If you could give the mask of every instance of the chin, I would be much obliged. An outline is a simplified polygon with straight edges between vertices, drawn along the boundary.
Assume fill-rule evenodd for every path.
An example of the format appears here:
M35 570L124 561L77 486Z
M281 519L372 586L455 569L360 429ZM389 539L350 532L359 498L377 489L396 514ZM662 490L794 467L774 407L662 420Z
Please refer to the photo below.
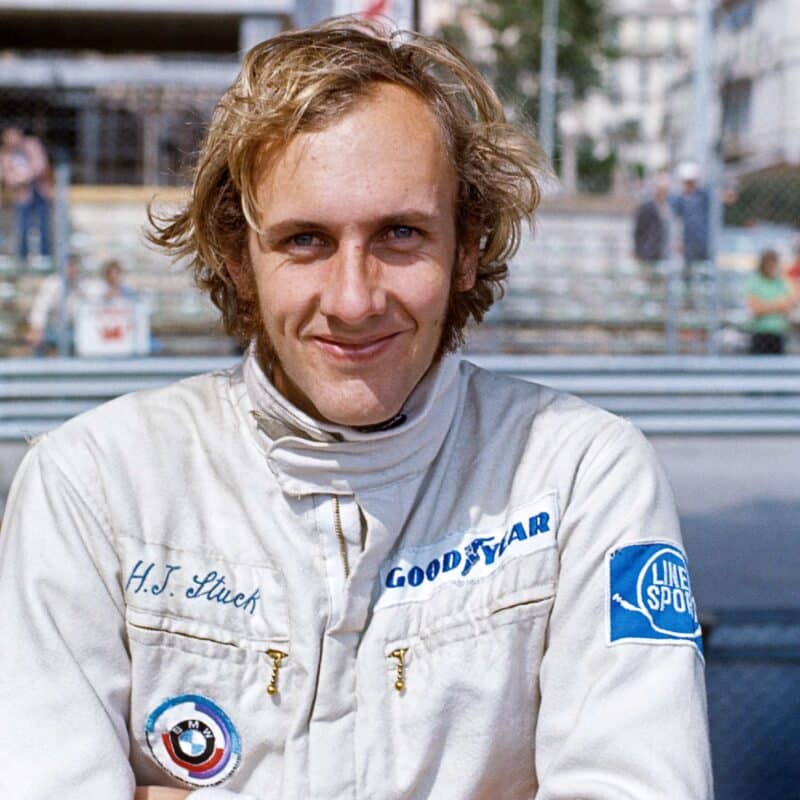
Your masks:
M320 418L336 424L351 427L359 427L376 425L384 422L395 416L401 409L410 392L405 394L401 392L392 393L392 397L385 400L376 396L372 391L359 391L313 398L316 414Z
M387 410L384 406L365 409L363 405L357 408L336 406L331 408L319 409L321 417L332 423L349 427L360 427L377 425L390 419L398 413L402 404L395 410Z

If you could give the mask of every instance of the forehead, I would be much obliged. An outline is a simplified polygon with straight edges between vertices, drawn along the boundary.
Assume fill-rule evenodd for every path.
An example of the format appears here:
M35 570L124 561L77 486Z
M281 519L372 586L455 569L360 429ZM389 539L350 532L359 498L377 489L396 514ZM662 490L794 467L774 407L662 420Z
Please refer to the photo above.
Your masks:
M380 84L349 110L322 130L297 134L273 161L257 183L257 199L263 222L270 223L271 217L297 214L308 208L342 219L373 211L376 215L390 213L405 204L424 207L429 211L452 206L455 196L456 180L439 123L427 102L408 89L392 84Z

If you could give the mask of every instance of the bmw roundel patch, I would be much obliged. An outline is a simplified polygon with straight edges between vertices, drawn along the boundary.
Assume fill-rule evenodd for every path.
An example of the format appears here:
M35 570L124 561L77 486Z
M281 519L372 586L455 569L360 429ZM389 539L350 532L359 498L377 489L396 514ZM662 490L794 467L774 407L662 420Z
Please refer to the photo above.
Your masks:
M697 646L699 653L703 652L701 631L690 581L686 556L678 546L670 542L647 542L625 546L608 553L608 583L609 645L624 642L641 642L666 644L680 642Z
M168 699L151 712L145 723L145 733L148 745L156 762L171 775L192 786L213 786L226 780L238 766L241 753L241 742L235 727L229 718L216 703L200 695L186 694Z

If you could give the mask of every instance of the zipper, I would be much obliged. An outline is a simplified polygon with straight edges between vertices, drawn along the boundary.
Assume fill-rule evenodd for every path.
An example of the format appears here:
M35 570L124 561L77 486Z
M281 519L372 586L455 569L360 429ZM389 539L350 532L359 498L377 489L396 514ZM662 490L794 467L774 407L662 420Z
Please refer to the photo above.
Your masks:
M409 648L397 648L390 653L388 657L396 660L396 679L394 685L395 691L402 692L406 689L405 674L405 655L408 649Z
M346 544L344 536L341 518L339 499L337 495L333 495L334 526L339 545L342 560L345 579L349 579L350 570Z
M223 646L237 648L237 645L229 642L223 642L216 639L189 634L182 632L178 632L158 627L145 625L128 621L129 626L136 629L160 633L166 633L170 635L176 636L192 640L208 642Z
M271 648L266 651L266 655L272 660L272 670L269 683L266 690L269 695L274 695L278 693L278 685L279 671L283 665L284 659L288 658L288 653L277 649ZM166 631L162 628L134 623L129 621L128 623L131 627L136 629L160 633L164 633L196 641L210 642L219 645L238 649L237 645L191 634L181 633L170 631Z
M270 681L266 690L269 695L273 696L278 693L278 681L279 671L283 663L283 660L288 657L288 653L275 649L269 649L266 653L272 660L272 671Z

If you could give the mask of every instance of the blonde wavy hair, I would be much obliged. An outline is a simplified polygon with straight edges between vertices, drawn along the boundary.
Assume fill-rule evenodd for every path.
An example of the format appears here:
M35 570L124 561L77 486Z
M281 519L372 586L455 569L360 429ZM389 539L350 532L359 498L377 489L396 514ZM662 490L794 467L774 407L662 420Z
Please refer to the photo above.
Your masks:
M522 221L531 219L541 197L537 177L544 169L543 155L532 135L522 126L507 122L501 102L480 73L454 48L443 41L406 31L389 31L379 24L353 18L337 18L308 29L283 33L257 45L246 54L240 75L216 107L196 164L191 197L186 206L175 214L159 216L149 209L150 240L177 258L187 258L198 285L220 310L225 331L244 340L264 335L255 291L237 292L226 263L246 263L247 228L257 229L256 181L299 132L319 131L342 117L381 83L405 86L428 103L440 125L446 149L458 179L456 230L459 242L481 241L476 285L467 292L452 291L440 354L459 346L470 317L478 323L501 292L510 259L518 247Z

